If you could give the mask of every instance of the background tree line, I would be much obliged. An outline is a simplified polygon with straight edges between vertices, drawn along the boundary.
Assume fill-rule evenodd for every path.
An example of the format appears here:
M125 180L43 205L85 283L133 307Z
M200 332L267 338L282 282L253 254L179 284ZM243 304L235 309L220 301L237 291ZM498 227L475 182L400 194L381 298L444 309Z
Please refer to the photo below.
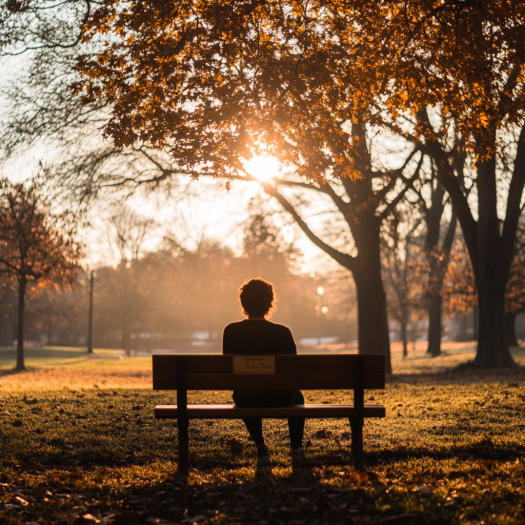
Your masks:
M54 173L55 180L83 202L106 186L169 188L182 176L224 176L231 180L252 180L242 163L255 155L274 155L290 169L272 182L260 182L264 191L281 205L307 237L353 275L356 284L360 351L389 354L389 331L384 287L386 251L402 270L392 273L401 305L408 301L402 283L415 263L410 263L410 237L399 219L409 208L418 211L426 223L423 247L428 271L429 353L439 355L444 279L458 222L475 281L479 321L478 350L473 367L513 366L505 330L507 285L513 265L524 183L523 72L524 27L521 2L377 2L236 1L131 4L104 2L93 11L90 1L71 3L69 15L56 24L52 7L42 0L31 2L13 1L3 5L0 44L4 55L26 53L30 58L24 84L12 84L7 94L12 103L2 142L6 157L38 141L56 144L64 154ZM320 228L308 221L315 199L335 218ZM106 142L97 131L104 124ZM394 247L393 238L407 245ZM75 83L72 91L64 79Z

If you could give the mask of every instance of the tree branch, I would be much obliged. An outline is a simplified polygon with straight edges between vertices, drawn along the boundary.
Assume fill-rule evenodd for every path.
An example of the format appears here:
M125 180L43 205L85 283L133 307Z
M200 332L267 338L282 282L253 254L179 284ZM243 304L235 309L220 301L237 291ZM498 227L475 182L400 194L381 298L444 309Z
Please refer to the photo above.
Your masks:
M378 203L384 200L389 191L391 191L395 185L398 179L403 173L408 164L416 153L421 149L416 146L407 158L404 163L399 169L386 172L384 175L390 177L390 180L387 185L376 193L378 199Z
M352 272L355 267L355 258L336 249L328 245L312 232L312 231L293 206L283 195L279 193L277 189L271 186L270 184L260 182L261 186L267 194L275 198L281 205L292 217L310 241L344 267L350 269Z
M396 198L392 200L379 216L380 221L384 220L397 205L404 197L407 191L412 187L414 183L419 177L420 172L424 157L422 154L417 167L413 175L410 179L406 179L403 175L399 176L405 181L405 186L396 197Z

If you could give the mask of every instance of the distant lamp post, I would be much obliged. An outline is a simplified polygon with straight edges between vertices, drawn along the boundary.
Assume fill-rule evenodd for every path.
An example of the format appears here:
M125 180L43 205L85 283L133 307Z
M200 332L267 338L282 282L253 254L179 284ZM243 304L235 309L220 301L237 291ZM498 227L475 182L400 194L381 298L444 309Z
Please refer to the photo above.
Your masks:
M94 272L95 271L91 270L90 275L90 292L89 309L88 328L87 351L88 354L93 354L93 341L92 337L93 327L93 301L94 279Z

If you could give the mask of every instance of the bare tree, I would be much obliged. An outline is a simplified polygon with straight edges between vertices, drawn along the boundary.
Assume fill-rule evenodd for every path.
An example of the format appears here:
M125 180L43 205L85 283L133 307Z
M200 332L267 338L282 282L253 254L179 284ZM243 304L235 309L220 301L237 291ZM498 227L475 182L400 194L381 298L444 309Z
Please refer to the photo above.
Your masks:
M115 299L119 305L120 318L122 330L122 345L127 355L131 355L131 326L151 294L144 282L138 277L134 263L145 255L144 245L154 235L154 231L157 225L153 219L145 217L131 210L128 205L124 204L117 207L110 219L111 229L109 236L111 245L115 247L119 256L117 268L119 273L119 278L114 280L114 289Z

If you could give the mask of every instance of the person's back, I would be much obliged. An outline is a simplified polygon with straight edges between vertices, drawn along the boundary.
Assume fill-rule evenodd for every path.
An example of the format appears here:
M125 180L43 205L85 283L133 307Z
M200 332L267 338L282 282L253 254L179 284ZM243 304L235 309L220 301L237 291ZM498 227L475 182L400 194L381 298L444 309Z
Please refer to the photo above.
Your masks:
M296 345L289 328L283 325L274 323L264 319L260 320L247 319L232 323L225 327L223 335L223 353L233 355L268 355L297 354ZM235 390L233 396L235 403L239 405L262 406L280 406L290 404L295 390L272 390L243 391Z
M270 355L297 354L297 349L291 332L288 327L268 321L265 317L271 312L275 296L272 284L262 279L253 279L244 283L240 290L240 300L243 312L249 318L242 321L231 323L225 327L223 335L223 353L231 355ZM247 390L241 391L237 390L233 392L233 399L236 405L250 407L269 407L284 406L294 404L304 404L304 398L299 390ZM288 419L292 452L298 455L303 455L302 442L305 421L304 417L292 417ZM258 417L248 417L243 419L250 434L258 449L259 455L267 455L268 451L262 433L262 419Z
M231 323L225 327L223 337L223 354L250 355L264 355L297 354L296 347L293 337L289 328L283 325L271 322L265 319L259 320L246 319L241 321Z

